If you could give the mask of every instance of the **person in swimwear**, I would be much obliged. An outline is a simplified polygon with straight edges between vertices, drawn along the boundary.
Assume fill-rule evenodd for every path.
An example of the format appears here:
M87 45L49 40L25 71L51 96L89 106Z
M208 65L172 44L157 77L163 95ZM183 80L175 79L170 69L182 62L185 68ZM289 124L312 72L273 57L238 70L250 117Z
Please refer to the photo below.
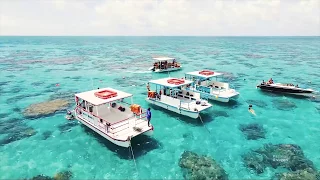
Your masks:
M252 105L250 103L248 110L250 113L256 116L255 112L252 108Z

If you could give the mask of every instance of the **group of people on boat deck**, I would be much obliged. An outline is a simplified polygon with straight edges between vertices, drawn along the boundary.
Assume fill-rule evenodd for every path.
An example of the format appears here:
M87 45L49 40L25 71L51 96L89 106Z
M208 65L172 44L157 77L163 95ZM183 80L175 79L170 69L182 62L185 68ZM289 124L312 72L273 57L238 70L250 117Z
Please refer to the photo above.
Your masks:
M272 78L270 78L267 83L265 83L264 79L262 82L262 84L274 84L272 83L274 83Z
M165 69L173 67L172 66L176 67L177 65L175 58L172 63L168 63L167 61L159 62L154 63L154 67L158 69Z

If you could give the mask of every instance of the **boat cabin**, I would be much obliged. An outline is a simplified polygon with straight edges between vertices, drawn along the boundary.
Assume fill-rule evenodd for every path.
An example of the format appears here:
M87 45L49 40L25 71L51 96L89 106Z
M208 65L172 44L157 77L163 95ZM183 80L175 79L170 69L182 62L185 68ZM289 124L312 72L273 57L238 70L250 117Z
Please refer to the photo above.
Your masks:
M236 98L239 94L239 93L229 87L229 83L218 81L218 77L219 77L224 74L221 73L208 70L201 70L203 71L199 71L189 72L185 74L185 78L189 80L192 80L193 82L192 86L189 86L188 89L196 92L200 92L202 97L223 102L227 102L232 98Z
M197 118L198 116L198 113L212 106L206 101L201 99L200 93L194 92L183 88L189 86L194 82L192 81L183 79L173 78L161 78L163 79L152 80L148 82L154 85L154 91L148 91L148 96L147 101L151 103L156 105L178 113L192 117ZM197 114L191 114L196 112Z
M219 89L229 89L229 85L228 83L220 82L218 81L218 77L224 74L207 70L201 70L203 71L199 71L189 72L185 74L185 78L193 81L197 87L197 88L202 89L206 92L208 92L209 94L210 88Z
M177 70L181 68L180 64L177 62L175 58L165 57L156 57L152 59L154 60L153 67L149 68L155 72L168 71L172 71Z
M148 125L145 116L146 111L142 109L139 105L133 103L132 96L134 95L128 93L110 88L105 88L101 89L93 90L76 94L75 95L76 106L75 111L75 118L79 120L82 123L98 133L107 139L120 146L127 147L129 146L131 138L146 132L153 131L153 127Z

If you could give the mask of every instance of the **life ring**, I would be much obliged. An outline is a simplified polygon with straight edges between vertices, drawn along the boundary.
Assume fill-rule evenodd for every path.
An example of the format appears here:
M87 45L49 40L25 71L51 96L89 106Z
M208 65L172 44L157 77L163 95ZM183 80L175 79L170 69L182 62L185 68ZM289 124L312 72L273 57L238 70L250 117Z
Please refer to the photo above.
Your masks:
M111 104L112 109L113 108L116 107L116 103L114 102L112 103Z
M185 80L184 79L180 79L172 78L174 79L169 79L168 78L167 83L172 84L179 85L185 83Z
M212 71L207 70L203 70L199 72L199 74L206 75L207 76L212 75L215 73Z

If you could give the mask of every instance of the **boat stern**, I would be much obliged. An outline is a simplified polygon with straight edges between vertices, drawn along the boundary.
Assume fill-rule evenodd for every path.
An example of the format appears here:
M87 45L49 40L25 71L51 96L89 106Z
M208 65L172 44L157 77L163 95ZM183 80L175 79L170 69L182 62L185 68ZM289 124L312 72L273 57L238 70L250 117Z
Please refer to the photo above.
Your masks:
M200 113L202 111L204 111L212 107L212 103L211 105L208 101L203 100L199 103L196 103L194 107L195 111L198 111Z

